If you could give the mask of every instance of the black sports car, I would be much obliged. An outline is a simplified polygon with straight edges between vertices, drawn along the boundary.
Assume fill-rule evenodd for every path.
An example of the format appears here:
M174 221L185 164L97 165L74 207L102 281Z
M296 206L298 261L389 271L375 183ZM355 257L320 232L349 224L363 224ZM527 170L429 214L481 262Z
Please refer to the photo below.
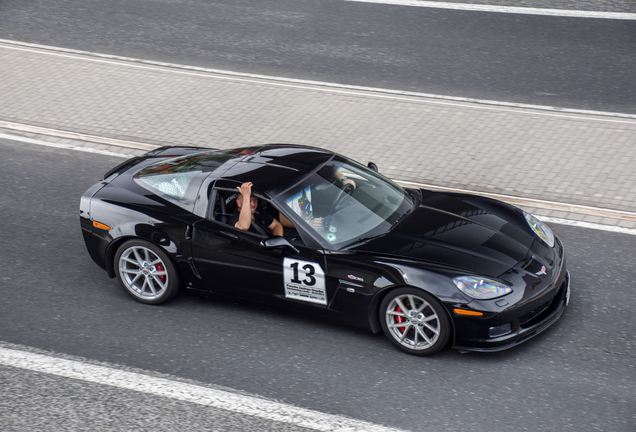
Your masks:
M166 146L125 162L110 171L81 197L80 211L81 228L90 257L123 285L124 290L140 303L159 304L173 297L181 287L231 296L328 316L377 332L382 330L393 344L409 354L429 355L449 344L462 351L496 351L510 348L542 332L559 318L569 301L569 278L562 244L540 220L513 206L480 196L403 188L378 173L374 163L368 167L325 149L294 145L263 145L229 150ZM253 182L252 194L259 199L257 212L268 212L273 218L290 221L282 237L240 230L228 221L237 214L237 187L246 182Z

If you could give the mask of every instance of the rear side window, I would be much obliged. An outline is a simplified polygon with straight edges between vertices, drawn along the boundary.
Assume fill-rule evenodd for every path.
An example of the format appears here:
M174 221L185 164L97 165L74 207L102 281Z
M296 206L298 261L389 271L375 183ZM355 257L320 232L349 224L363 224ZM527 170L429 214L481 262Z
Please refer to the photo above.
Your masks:
M145 167L134 176L134 180L141 186L154 194L171 202L189 211L193 210L198 190L204 178L217 169L224 171L234 164L239 162L242 157L252 155L258 147L248 147L239 149L223 150L208 150L162 160Z
M172 173L152 175L140 176L135 179L139 182L148 186L172 198L179 200L183 199L191 182L200 171L191 171L193 172L177 173Z
M134 180L141 186L154 194L192 212L201 181L212 172L234 157L236 153L225 151L205 151L167 159L163 159L144 168L134 176Z

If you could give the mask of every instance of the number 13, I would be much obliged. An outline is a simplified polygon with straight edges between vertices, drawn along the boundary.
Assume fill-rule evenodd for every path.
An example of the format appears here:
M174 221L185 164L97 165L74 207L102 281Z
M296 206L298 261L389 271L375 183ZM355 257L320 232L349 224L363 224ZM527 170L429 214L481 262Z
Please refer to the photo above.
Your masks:
M305 277L304 281L299 279L299 262L294 262L289 265L293 271L293 277L290 282L301 284L299 283L304 283L305 285L312 286L316 284L316 278L314 277L315 269L313 265L309 264L305 264L302 268L305 272Z

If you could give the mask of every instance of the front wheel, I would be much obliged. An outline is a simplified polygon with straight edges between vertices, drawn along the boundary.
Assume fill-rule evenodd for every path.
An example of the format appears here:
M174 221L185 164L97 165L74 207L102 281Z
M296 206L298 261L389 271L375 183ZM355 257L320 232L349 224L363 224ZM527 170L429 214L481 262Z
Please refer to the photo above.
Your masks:
M451 331L449 319L443 307L435 298L424 291L412 288L400 288L392 291L385 297L380 306L380 321L383 331L392 343L402 350L410 354L422 356L434 354L444 347L448 341Z
M121 245L116 254L114 260L116 276L124 290L137 301L148 304L157 304L165 302L177 293L179 285L178 275L172 262L165 252L151 243L141 240L130 240Z

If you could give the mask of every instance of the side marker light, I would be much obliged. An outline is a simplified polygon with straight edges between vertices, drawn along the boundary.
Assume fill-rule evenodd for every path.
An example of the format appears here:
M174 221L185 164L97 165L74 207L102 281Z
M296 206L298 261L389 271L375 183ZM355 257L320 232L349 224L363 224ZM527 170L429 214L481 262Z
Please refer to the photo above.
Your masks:
M452 310L457 314L460 315L478 316L482 316L484 314L481 312L470 310L458 309L456 308Z
M106 230L110 230L112 228L109 226L104 224L97 221L93 221L93 226L97 228Z

